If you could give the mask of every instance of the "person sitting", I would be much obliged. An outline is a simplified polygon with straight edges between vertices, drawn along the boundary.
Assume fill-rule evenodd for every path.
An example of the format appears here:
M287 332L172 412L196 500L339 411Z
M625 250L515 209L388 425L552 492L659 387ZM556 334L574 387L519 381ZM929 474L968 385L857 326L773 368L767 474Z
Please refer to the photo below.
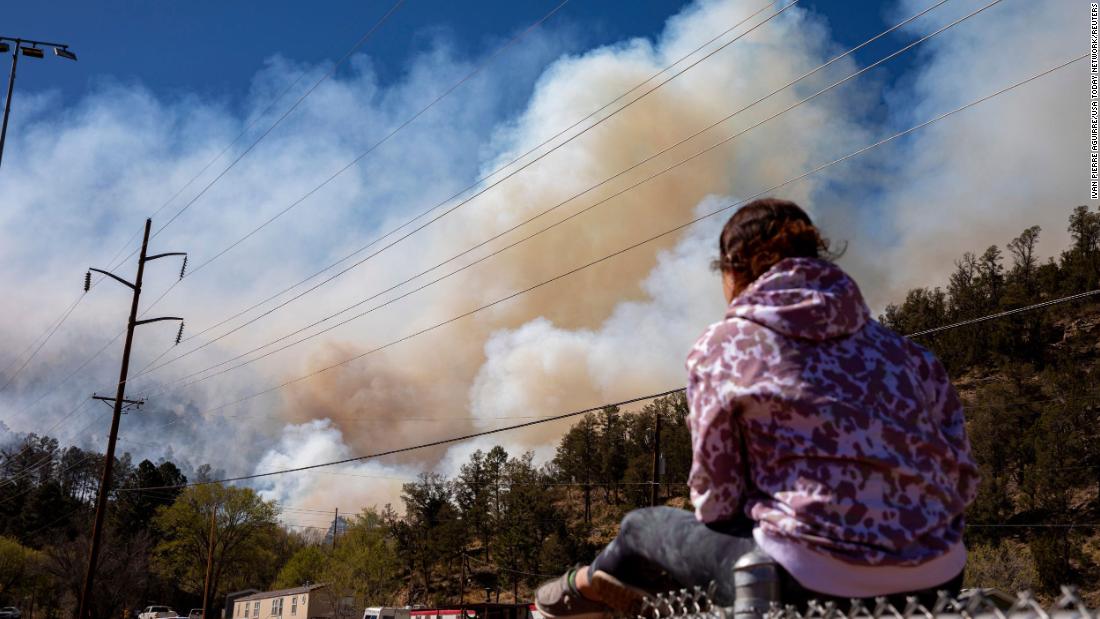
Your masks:
M591 562L539 587L535 605L546 617L605 617L613 612L637 614L642 596L668 586L716 586L715 599L726 606L733 602L732 569L739 557L759 547L782 567L784 603L890 596L894 601L913 594L930 605L941 588L957 594L966 560L963 511L976 495L979 474L970 454L961 403L941 363L927 350L874 321L855 281L828 259L828 245L807 214L795 202L763 198L741 207L722 228L716 262L728 306L724 319L708 327L687 356L689 418L693 457L688 483L694 512L663 506L633 510L623 518L617 537Z

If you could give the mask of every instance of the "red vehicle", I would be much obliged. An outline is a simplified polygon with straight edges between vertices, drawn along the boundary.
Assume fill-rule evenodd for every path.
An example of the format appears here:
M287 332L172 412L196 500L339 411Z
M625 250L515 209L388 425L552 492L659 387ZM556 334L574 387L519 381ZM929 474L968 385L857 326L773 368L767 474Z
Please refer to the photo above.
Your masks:
M460 609L420 609L416 610L410 610L409 614L411 618L422 619L461 619L463 611ZM465 609L467 619L475 619L477 615L476 611L472 609Z

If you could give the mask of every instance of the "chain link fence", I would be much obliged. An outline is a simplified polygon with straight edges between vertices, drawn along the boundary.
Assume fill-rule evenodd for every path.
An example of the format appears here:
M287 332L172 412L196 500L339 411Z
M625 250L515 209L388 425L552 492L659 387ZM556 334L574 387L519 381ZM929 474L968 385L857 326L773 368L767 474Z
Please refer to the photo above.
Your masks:
M698 587L659 594L655 597L646 599L638 619L931 619L935 617L955 618L1010 619L1100 619L1100 611L1090 609L1073 588L1063 587L1061 596L1050 606L1042 604L1028 592L1018 593L1015 599L994 590L967 590L955 598L942 591L935 603L930 609L912 596L902 608L888 602L886 598L876 598L873 605L857 599L851 600L849 608L840 609L834 601L823 603L811 600L807 607L802 609L772 601L765 610L749 606L722 606L710 603L714 593L713 586L708 590Z

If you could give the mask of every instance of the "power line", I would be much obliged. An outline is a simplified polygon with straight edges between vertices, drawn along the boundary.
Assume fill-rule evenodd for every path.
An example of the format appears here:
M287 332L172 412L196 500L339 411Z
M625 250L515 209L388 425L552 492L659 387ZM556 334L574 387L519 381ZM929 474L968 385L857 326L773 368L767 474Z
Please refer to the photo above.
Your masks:
M311 470L324 467L361 461L444 445L554 421L570 418L601 410L609 406L622 406L669 395L683 390L679 388L656 394L634 398L613 404L606 404L542 419L480 432L467 434L463 436L443 439L410 447L398 448L361 456L346 458L341 460L274 471L208 481L192 482L185 484L147 487L130 489L120 488L119 491L165 490L203 485L226 483L261 478L281 474Z
M532 485L554 487L581 487L588 486L597 487L604 484L597 482L511 482L496 480L484 480L483 485L496 485L504 487ZM418 481L420 477L405 477L363 474L333 471L317 471L317 474L398 481L410 483ZM279 504L280 511L302 512L324 514L333 514L333 510L299 507ZM135 491L165 499L174 496L165 490L152 488L132 488L128 491ZM1012 403L1013 406L1059 401L1059 398L1046 398ZM496 417L491 419L527 419L532 418L546 420L557 415L548 416L518 416ZM646 481L644 482L614 482L614 486L650 486L654 482ZM1087 465L1085 466L1057 467L1053 470L1077 470L1098 468L1100 465ZM90 456L65 469L67 471L88 461L94 460L96 456ZM687 482L663 481L659 485L679 485ZM470 482L463 480L451 480L466 486L474 485ZM615 404L609 404L599 407L598 411ZM447 420L451 418L436 418L432 420ZM967 406L967 408L983 408L980 406ZM974 526L1000 526L994 524ZM682 388L671 393L683 392ZM912 337L916 334L910 334L905 337ZM28 490L20 494L26 494Z
M333 510L312 509L308 508L297 508L284 506L280 505L279 507L280 511L289 511L306 512L322 514L332 514L337 513Z
M302 280L185 339L189 341L225 324L290 291L364 251L459 197L568 132L682 62L716 40L738 27L770 6L771 2L728 29L599 108L509 162L482 176L466 187L448 198L438 203ZM680 75L779 15L800 0L794 0L779 11L701 58L663 82L604 117L500 179L483 188L446 211L379 250L356 262L304 291L266 311L246 324L250 324L341 276L446 215L488 191L574 140ZM140 371L138 375L143 374L172 349L168 348ZM230 333L240 330L242 326L233 329ZM204 348L208 343L197 348Z
M88 399L82 399L78 405L72 409L60 420L44 432L40 433L39 435L44 437L54 430L65 420L79 412L82 408L88 404ZM31 446L24 446L23 450L13 456L5 456L5 460L9 461L21 457Z
M62 386L66 384L84 369L89 364L103 353L125 333L124 331L118 333L101 347L91 356L87 358L75 369L68 373L65 377L58 381L51 387L28 405L24 407L21 413L26 413ZM71 414L60 419L55 425L55 427L66 420Z
M402 416L398 418L369 418L351 415L344 415L336 417L329 417L344 422L383 423L428 422L467 421L483 421L509 419L537 419L545 416L539 415L503 416L486 417L474 416L450 417L410 417ZM280 415L261 416L257 415L227 415L228 418L242 418L246 417L252 419L260 418L283 419Z
M1100 290L1093 290L1062 298L1043 302L1027 306L1021 308L1017 308L985 316L925 330L915 333L910 337L919 337L962 326L970 325L1009 316L1027 311L1061 303L1080 299L1095 295L1100 294Z
M196 173L159 207L149 216L154 217L168 206L199 178L262 119L289 92L296 86L306 74L304 70L299 72L298 77L286 87L258 114L228 143ZM16 372L12 374L0 389L1 392L30 362L83 300L83 293L62 313L55 326L44 331L45 338ZM134 254L136 250L126 257L119 260L122 253L141 233L135 231L108 262L113 270ZM43 336L39 335L31 344L3 371L5 372ZM90 287L94 288L106 276L100 276ZM362 43L358 43L352 49L358 48ZM276 123L281 122L281 118Z
M374 143L354 159L346 164L310 190L277 213L194 268L191 272L192 276L227 253L300 204L348 170L355 166L368 155L414 121L484 69L498 56L513 45L521 40L563 8L571 0L564 0L538 20L497 49L473 69L441 93L424 107L403 122L381 139ZM146 312L171 292L180 282L176 281L149 305Z
M287 522L281 522L280 525L287 527L302 528L319 530L323 530L327 531L332 529L332 525L330 523L328 526L314 525L302 524Z
M84 295L80 295L70 306L66 308L58 319L48 325L45 332L37 337L21 352L12 361L4 370L5 374L24 355L33 348L34 350L30 354L15 371L10 374L5 382L0 387L0 391L6 389L27 366L68 318L80 303ZM41 341L35 348L35 343Z
M21 413L26 413L62 386L66 384L80 373L87 366L104 352L121 337L125 334L125 330L118 333L78 366L58 381L51 387L41 394L33 401L22 409ZM70 413L57 421L53 427L59 425L68 419L74 413Z
M148 489L169 489L216 483L227 483L255 479L355 462L435 447L578 416L613 406L619 407L681 392L684 388L677 388L658 393L588 408L542 419L430 442L418 445L394 449L322 463L221 479L170 486L152 487ZM671 230L678 230L778 188L857 155L940 120L1068 66L1085 58L1087 54L1082 55L1039 73L945 113L823 165L746 200L733 203ZM670 233L670 231L633 245L589 264L588 266ZM486 308L523 293L522 291L440 324L445 324ZM283 384L290 384L348 362L348 360ZM282 387L275 387L240 400L208 410L216 410ZM540 286L568 275L584 267L580 267L535 286ZM1047 307L1053 303L1048 301L1036 306ZM417 335L413 334L395 342L399 342Z
M314 327L415 280L514 231L631 171L688 142L828 66L943 4L946 0L936 4L849 50L698 131L655 153L608 178L458 253L391 286L283 336L211 366L184 376L171 384L179 384L199 375L245 357ZM414 294L473 267L577 217L707 153L855 78L983 10L991 4L910 44L903 48L728 137L722 139L684 159L644 178L560 220L458 268L427 283L306 337L217 373L188 382L182 386L187 386L244 366L323 334ZM198 351L259 320L279 308L317 288L315 286L211 340L193 349L137 375L152 372Z
M313 92L334 75L345 62L368 41L379 28L386 23L395 12L404 4L406 0L397 0L390 8L333 66L330 71L324 74L288 108L262 133L225 168L208 183L167 221L152 234L154 238L194 204L215 184L245 157L309 97ZM161 300L178 282L173 284L144 311L143 315ZM208 264L209 260L190 271L192 274ZM138 251L134 250L123 262Z
M404 4L406 0L397 0L390 8L334 65L330 71L326 73L318 80L289 107L280 117L209 183L170 218L155 231L153 238L170 225L199 199L231 169L249 153L323 83L333 76L344 63L384 25L397 10ZM205 265L200 265L193 272Z
M45 524L30 531L25 532L24 535L29 537L50 528L64 520L68 519L86 507L81 503L80 505Z
M406 0L398 0L381 19L350 48L335 64L330 72L324 75L236 158L186 204L165 224L156 230L153 236L157 235L175 219L192 205L264 139L319 86L339 69L390 17ZM247 133L289 92L297 85L307 73L303 70L293 82L288 86L261 111L243 130L197 173L154 212L150 217L154 217L170 204ZM56 325L48 331L45 338L35 351L7 381L0 391L18 375L65 321L85 296L81 295L63 315ZM36 403L65 383L97 357L126 332L124 329L87 359L76 369L32 404ZM135 233L123 246L109 262L113 262L140 233ZM116 268L137 253L136 249L120 261L109 268ZM92 286L96 285L106 276L100 276Z
M507 481L502 479L496 480L487 480L477 483L455 479L451 482L467 486L480 485L484 486L493 485L501 488L534 486L543 487L592 487L609 486L623 487L642 486L649 487L655 484L651 481L639 481L635 482L629 481L605 482L594 481L590 482L568 482L546 481L521 482ZM316 474L396 481L410 483L419 481L419 477L403 477L352 473L333 471L317 471ZM663 481L656 484L656 485L672 485L687 484L686 480L682 482Z
M74 416L88 404L89 399L81 399L79 404L56 421L52 426L39 434L43 436L47 436L63 423ZM90 427L102 419L102 417L98 417L92 420L82 429L77 431L76 435L84 434ZM31 445L24 445L22 450L18 455L8 457L10 461L12 457L18 457L31 447ZM27 409L31 408L45 397L45 394L33 402ZM61 443L58 442L57 450L61 449ZM116 339L112 340L108 344L112 343L118 339L116 335ZM73 374L68 375L73 377ZM88 360L85 365L90 361Z
M546 419L555 415L518 415L514 416L479 417L474 416L454 417L412 418L401 417L400 422L416 421L435 422L462 421L510 420L521 419ZM320 474L413 482L417 478L378 475L371 475L340 472L318 472ZM1004 407L1057 402L1064 402L1067 398L1043 398L1037 399L1011 402L1002 406ZM1075 470L1100 468L1100 465L1086 465L1082 466L1058 467L1052 470ZM395 423L393 419L366 419L354 416L351 421L387 423ZM547 484L553 486L575 486L594 485L581 482L554 482ZM965 405L968 410L986 408L998 408L1002 405L972 405ZM153 447L157 445L145 443L138 443L124 437L118 437L121 441ZM1069 399L1095 401L1095 396L1083 396ZM652 485L652 481L634 483L628 482L622 482L627 485ZM280 508L295 511L299 510L281 505ZM331 514L332 510L306 510L310 511L323 511ZM666 482L661 484L674 484L678 482ZM910 334L905 337L913 337L917 334ZM348 418L341 418L343 422L347 422ZM494 482L485 481L486 484Z
M980 103L1065 67L1085 58L1082 56L1042 72L989 95L978 99L905 130L894 134L875 143L822 165L746 198L718 208L684 223L557 275L548 279L389 342L322 368L236 400L206 410L212 412L250 400L261 395L275 391L369 355L391 347L533 291L671 234L793 183L799 181L827 168L852 158Z
M372 459L459 442L481 437L579 416L613 407L620 407L644 401L656 399L683 392L685 388L681 387L661 392L612 403L607 403L581 410L545 417L537 420L430 442L418 445L406 447L328 462L249 475L177 485L118 489L128 491L167 490L216 483L227 483L311 470ZM547 485L576 486L599 486L599 483L586 484L579 482L560 482ZM330 473L356 477L377 477L365 475L346 473ZM949 328L958 328L970 323L957 323ZM638 485L650 486L653 482L638 482ZM627 481L615 485L631 485ZM918 334L910 334L905 337L913 337ZM1038 304L1045 308L1049 304ZM1070 296L1061 302L1068 302ZM1020 308L1023 312L1027 308Z
M82 399L78 405L71 410L44 432L37 434L47 439L53 431L66 420L88 405L88 399ZM10 462L21 456L34 446L33 444L24 442L22 451L21 449L18 454L4 456L5 460ZM61 449L61 441L58 441L56 449L51 453L51 457ZM18 475L4 480L11 480L16 479L20 476ZM85 427L86 431L90 424ZM69 439L71 442L73 439Z
M504 567L481 560L472 554L462 553L465 557L483 565L487 566L496 571L503 571L523 575L545 578L555 578L560 576L560 574L558 575L535 573L518 570Z
M269 113L279 101L298 85L308 72L304 69L299 71L297 77L269 102L267 106L248 123L237 135L233 140L228 143L194 175L167 200L148 217L154 218L167 207L210 168L215 163L224 156L226 152L257 125L259 121ZM136 249L127 256L119 259L123 251L141 235L140 231L135 231L109 262L111 270L117 268L136 253ZM285 115L277 120L264 134L268 133L281 122ZM363 38L352 47L353 51L362 45ZM227 167L219 176L223 176L228 169ZM236 162L229 164L231 168Z
M7 505L13 502L17 499L28 494L38 488L33 485L26 489L13 495L4 498L0 503L0 505ZM72 464L61 471L60 474L66 473L95 460L96 458L92 456L88 456Z
M396 423L419 422L458 422L527 419L541 419L547 415L513 415L488 417L471 415L463 416L437 417L411 417L389 418L367 417L355 415L343 415L335 416L329 415L328 418L341 423L371 423L392 425ZM1005 404L965 404L966 410L1003 408L1011 406L1038 404L1057 402L1065 404L1071 401L1094 401L1098 398L1095 394L1086 396L1046 398L1022 401L1016 401ZM227 418L270 419L278 419L284 421L292 421L279 414L267 415L226 415Z
M69 472L86 464L94 461L98 459L97 455L89 455L73 463L59 472L59 475ZM4 505L9 504L19 498L28 494L36 488L32 486L23 491L7 497L5 497L3 501L0 501L0 505Z

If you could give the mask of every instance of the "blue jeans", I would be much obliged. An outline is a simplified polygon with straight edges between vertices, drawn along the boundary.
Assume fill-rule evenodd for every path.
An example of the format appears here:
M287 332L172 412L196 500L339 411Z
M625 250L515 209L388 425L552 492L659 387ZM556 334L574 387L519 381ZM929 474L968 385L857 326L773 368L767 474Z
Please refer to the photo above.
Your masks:
M731 602L733 598L733 566L739 558L756 547L752 534L753 522L747 519L718 523L703 523L697 520L692 512L667 506L634 509L623 518L618 535L591 564L593 569L605 571L626 583L653 592L674 588L698 586L705 587L713 580L717 585L716 598Z
M633 510L623 518L618 536L591 563L592 569L605 571L627 584L652 592L696 586L706 587L713 581L716 586L713 600L719 605L730 606L734 599L733 566L740 557L756 548L752 533L755 524L748 517L717 523L703 523L697 520L692 512L670 507L661 506ZM840 608L847 608L850 601L806 590L781 569L780 582L783 603L803 607L811 599L836 602ZM904 608L906 595L915 595L930 609L935 602L937 589L946 589L953 595L959 592L964 577L961 572L957 577L939 586L925 590L900 593L888 597L899 609Z

